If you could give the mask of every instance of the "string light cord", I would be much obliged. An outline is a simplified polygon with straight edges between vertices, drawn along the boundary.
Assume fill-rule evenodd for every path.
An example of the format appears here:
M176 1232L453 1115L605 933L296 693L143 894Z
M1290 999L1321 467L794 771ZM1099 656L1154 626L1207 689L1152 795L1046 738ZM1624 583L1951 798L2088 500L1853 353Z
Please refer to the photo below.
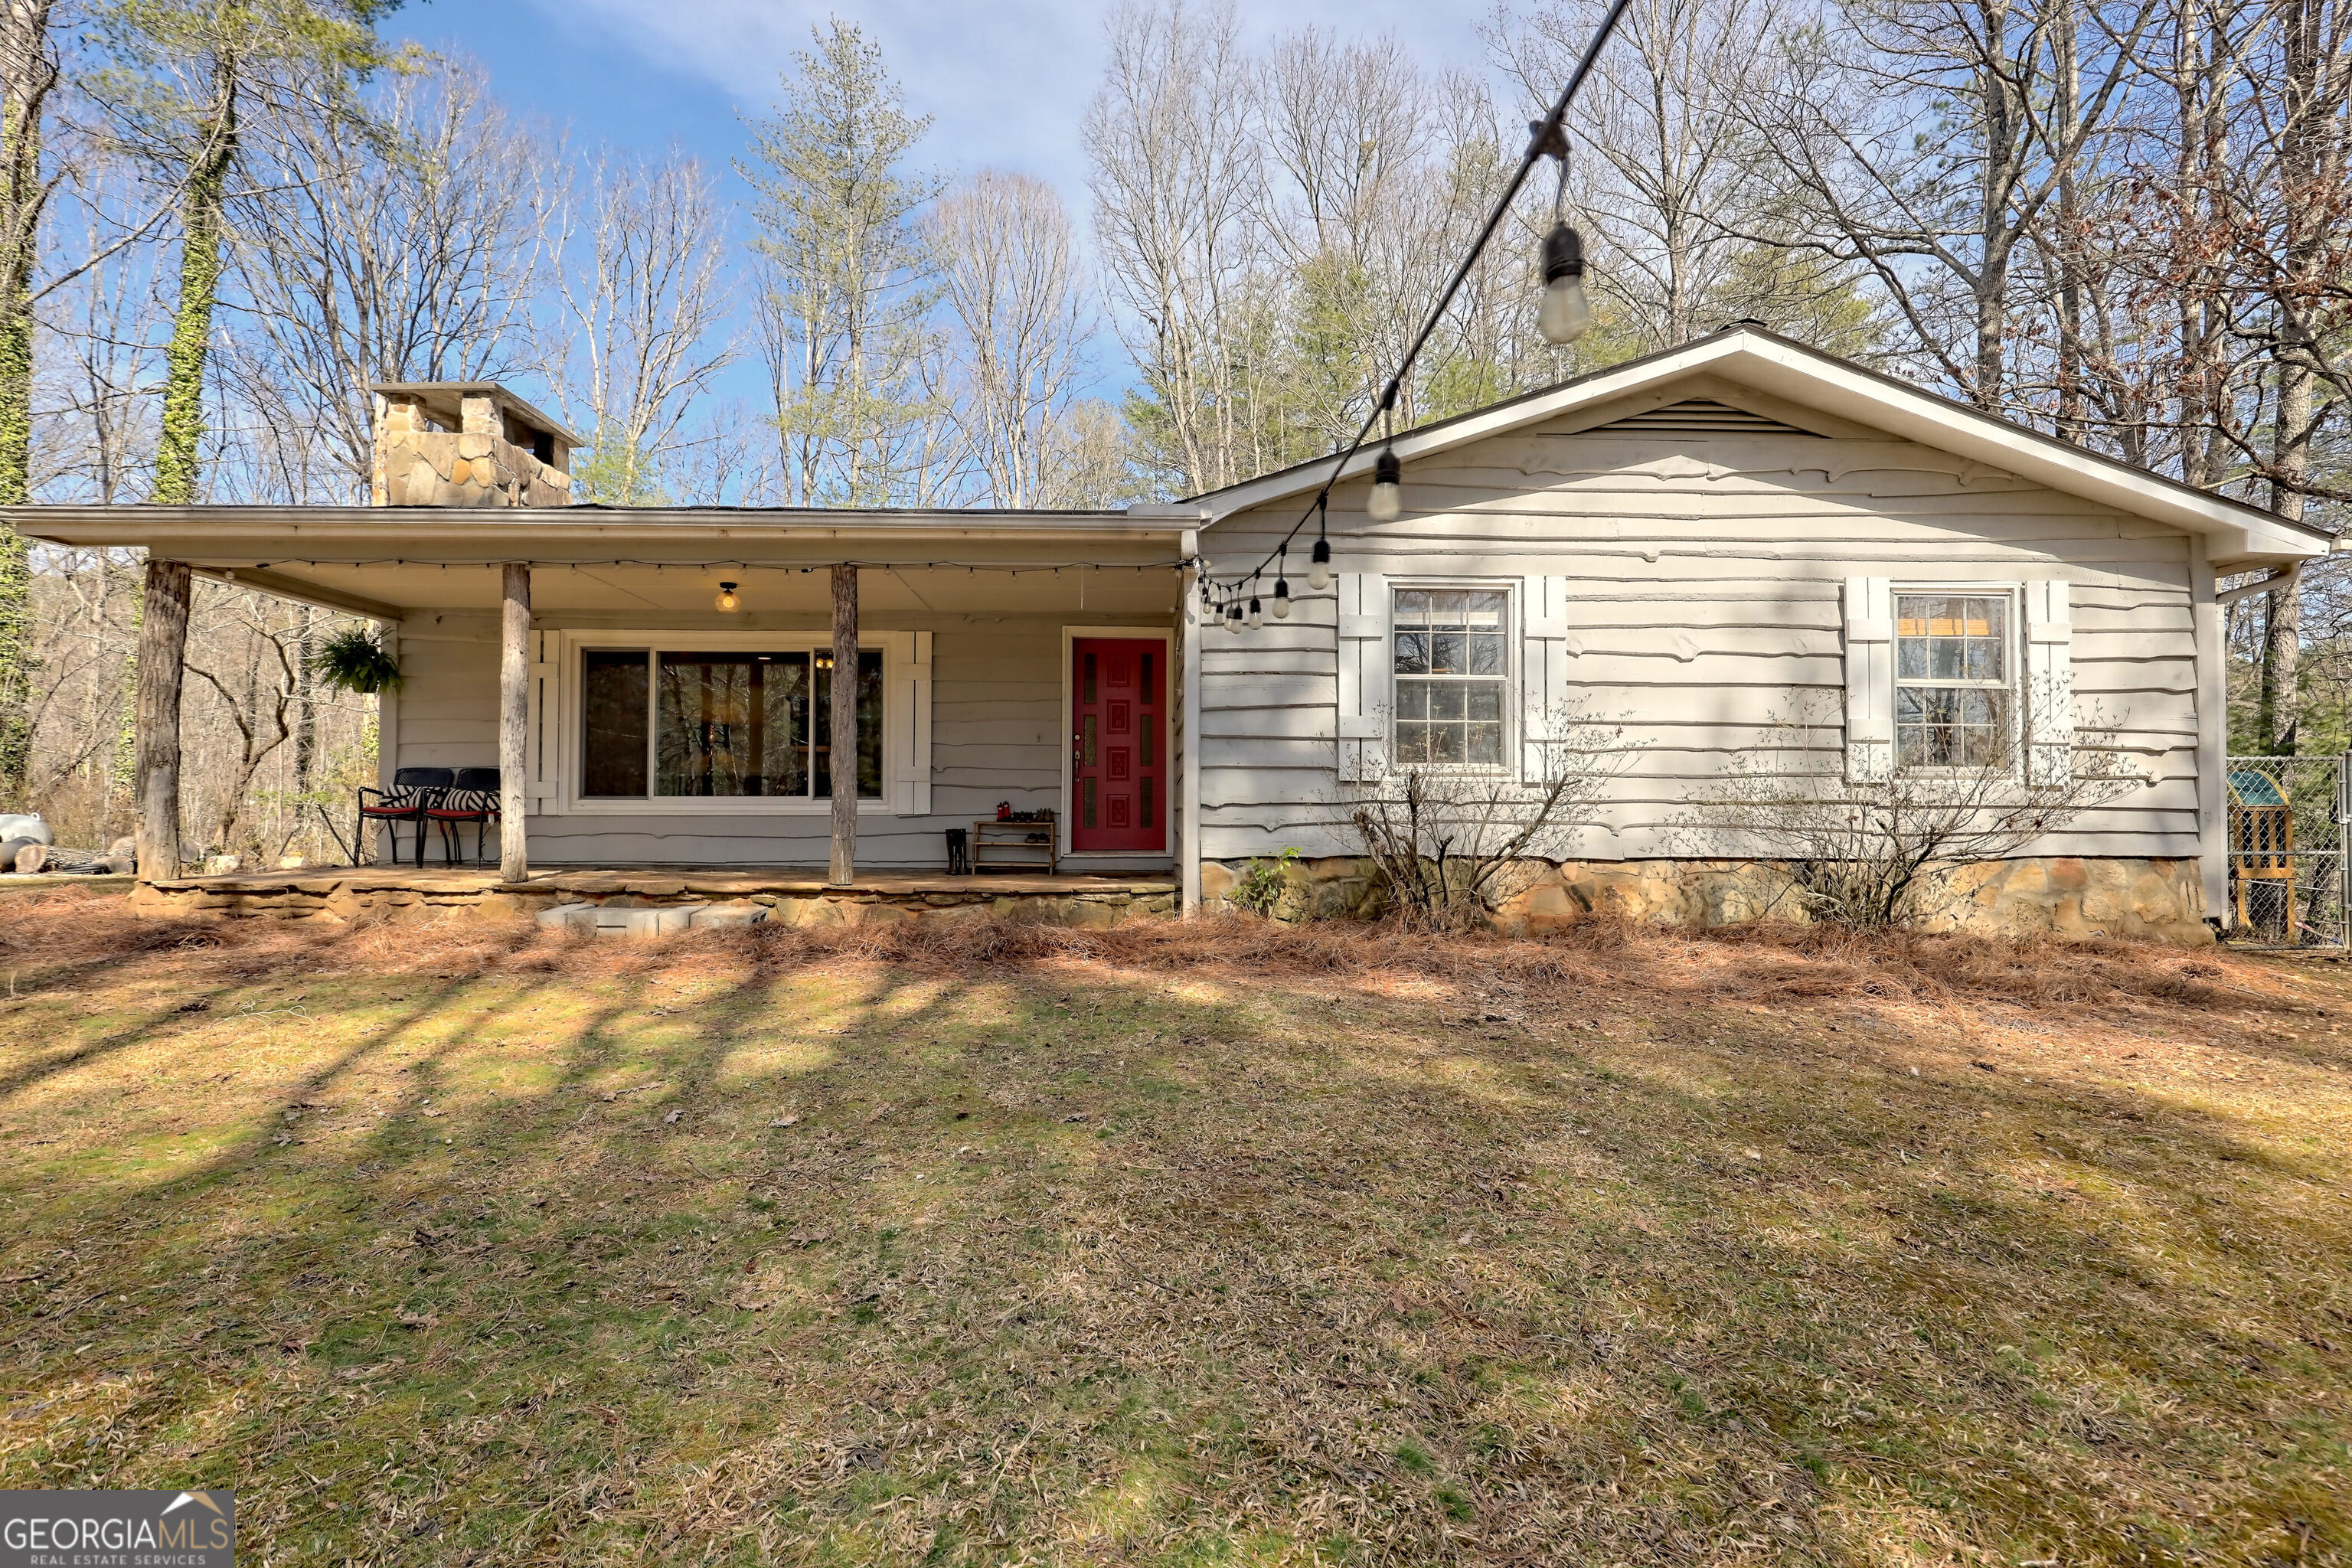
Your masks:
M1335 455L1332 466L1317 496L1275 549L1254 571L1236 574L1228 582L1236 594L1244 582L1260 577L1328 501L1329 493L1384 413L1391 407L1402 384L1515 202L1538 162L1548 154L1561 158L1561 191L1565 190L1565 119L1601 53L1629 7L1632 0L1614 0L1559 95L1544 119L1530 123L1530 140L1520 162L1382 391L1348 446Z

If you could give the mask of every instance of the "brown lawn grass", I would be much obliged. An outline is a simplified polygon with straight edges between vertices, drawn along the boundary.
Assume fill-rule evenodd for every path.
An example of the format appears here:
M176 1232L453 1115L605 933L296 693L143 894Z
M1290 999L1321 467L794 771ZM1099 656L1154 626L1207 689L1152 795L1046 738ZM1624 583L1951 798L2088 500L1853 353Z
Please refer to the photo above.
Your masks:
M1551 942L1407 939L1360 928L1163 923L1090 934L990 926L826 937L759 929L639 947L496 926L312 931L131 921L111 901L56 893L0 903L1 1487L233 1486L253 1563L2326 1564L2352 1560L2351 973L2331 964L2155 951L1751 932L1708 938L1597 929Z

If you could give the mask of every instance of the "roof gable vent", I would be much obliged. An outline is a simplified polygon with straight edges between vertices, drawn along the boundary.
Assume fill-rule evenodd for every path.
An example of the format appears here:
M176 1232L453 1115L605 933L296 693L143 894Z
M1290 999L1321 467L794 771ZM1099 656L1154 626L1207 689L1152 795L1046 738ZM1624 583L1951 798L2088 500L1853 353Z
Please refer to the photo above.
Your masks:
M1708 399L1688 399L1578 432L1581 435L1706 437L1770 436L1818 437L1815 434L1763 416Z

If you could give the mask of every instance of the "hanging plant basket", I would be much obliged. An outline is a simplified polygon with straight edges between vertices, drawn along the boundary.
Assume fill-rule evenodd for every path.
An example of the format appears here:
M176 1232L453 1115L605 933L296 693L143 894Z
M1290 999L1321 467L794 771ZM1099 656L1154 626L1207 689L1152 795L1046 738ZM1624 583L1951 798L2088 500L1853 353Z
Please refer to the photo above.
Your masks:
M311 664L327 686L364 695L376 695L399 689L404 680L395 658L373 633L364 628L355 627L335 634L320 647Z

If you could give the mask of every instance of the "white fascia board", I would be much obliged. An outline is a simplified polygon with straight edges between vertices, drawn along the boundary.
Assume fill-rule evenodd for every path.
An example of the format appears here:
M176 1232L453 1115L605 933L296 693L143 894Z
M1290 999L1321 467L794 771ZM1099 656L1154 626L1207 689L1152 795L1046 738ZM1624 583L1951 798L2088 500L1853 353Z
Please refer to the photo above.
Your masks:
M26 536L72 547L126 546L205 551L236 545L237 551L398 550L427 559L437 545L450 547L467 560L499 560L552 548L563 540L594 541L598 545L719 543L756 552L762 547L848 540L908 542L940 540L1068 543L1175 541L1191 519L1130 519L1124 513L1027 516L1022 514L933 512L898 516L797 514L785 517L692 512L591 513L572 510L37 506L8 509L5 519Z
M2328 553L2331 541L2224 498L2201 492L2096 454L2071 449L2003 419L1967 408L1765 334L1732 331L1580 379L1548 395L1523 399L1394 440L1395 451L1405 460L1453 448L1696 374L1706 373L1975 461L2066 493L2211 538L2211 558L2308 558ZM1323 463L1304 465L1199 499L1215 520L1370 473L1377 450L1368 443L1334 479Z

